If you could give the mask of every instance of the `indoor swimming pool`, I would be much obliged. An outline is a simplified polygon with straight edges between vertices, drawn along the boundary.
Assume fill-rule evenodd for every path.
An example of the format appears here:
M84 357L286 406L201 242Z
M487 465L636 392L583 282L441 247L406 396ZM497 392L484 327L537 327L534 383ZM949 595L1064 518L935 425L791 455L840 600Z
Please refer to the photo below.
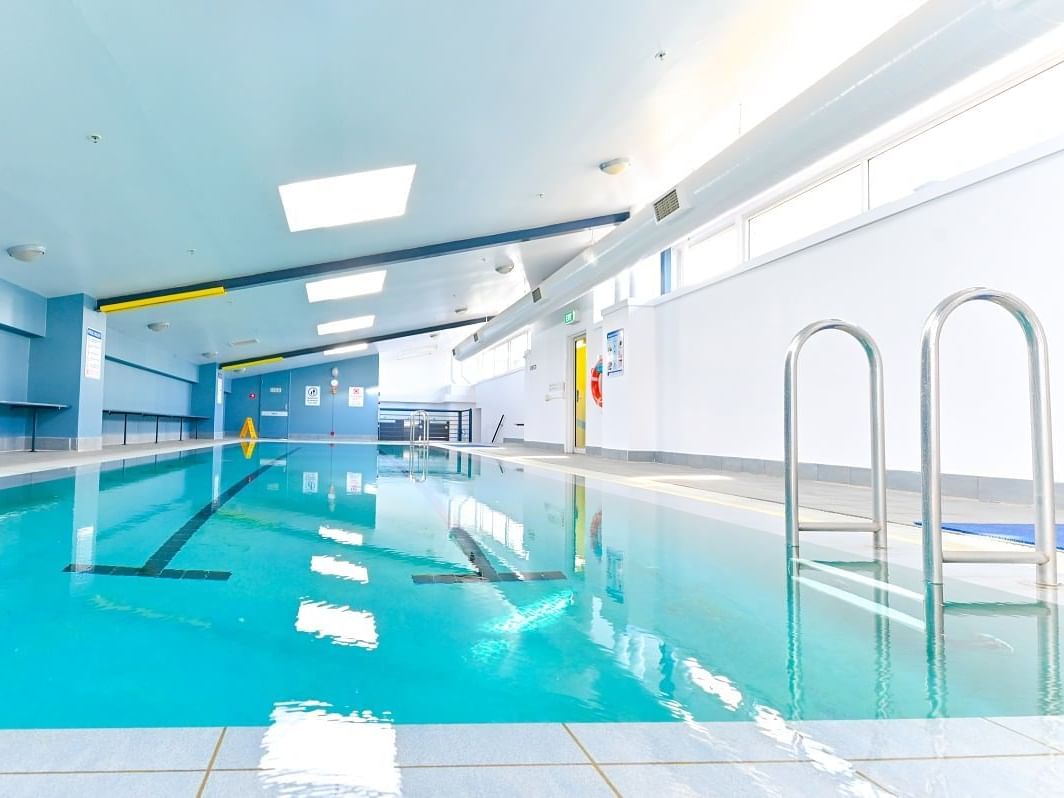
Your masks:
M804 542L802 567L789 578L779 514L752 512L489 459L467 451L405 446L261 443L211 448L8 479L0 492L0 614L4 628L0 723L5 728L262 726L305 714L358 722L445 723L673 721L758 721L1027 715L1060 714L1058 619L1054 605L1027 604L963 582L951 583L944 650L934 649L924 632L920 573Z

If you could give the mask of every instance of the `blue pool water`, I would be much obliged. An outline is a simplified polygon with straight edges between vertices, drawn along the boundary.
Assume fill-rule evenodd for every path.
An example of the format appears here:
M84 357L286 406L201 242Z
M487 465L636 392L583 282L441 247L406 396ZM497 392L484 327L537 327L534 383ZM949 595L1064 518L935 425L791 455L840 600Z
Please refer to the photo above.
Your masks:
M0 489L0 727L265 725L280 712L313 712L400 723L455 722L738 720L774 714L787 718L856 718L1059 713L1059 649L1056 615L1021 611L948 617L945 658L932 678L920 606L903 593L919 589L919 574L895 567L888 577L904 591L895 595L814 567L788 582L779 518L682 500L508 464L464 452L367 445L261 444L251 453L233 446L21 478ZM853 559L809 542L802 554L822 562ZM971 601L999 601L993 593L956 587L950 597Z

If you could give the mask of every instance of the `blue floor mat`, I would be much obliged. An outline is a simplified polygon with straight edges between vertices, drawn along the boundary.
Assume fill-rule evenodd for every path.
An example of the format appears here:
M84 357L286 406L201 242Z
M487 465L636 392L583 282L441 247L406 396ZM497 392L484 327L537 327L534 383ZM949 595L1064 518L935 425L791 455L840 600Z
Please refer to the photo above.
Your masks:
M941 527L945 530L1000 539L1015 542L1033 545L1034 541L1034 524L971 523L943 522ZM1056 524L1056 548L1064 551L1064 524Z

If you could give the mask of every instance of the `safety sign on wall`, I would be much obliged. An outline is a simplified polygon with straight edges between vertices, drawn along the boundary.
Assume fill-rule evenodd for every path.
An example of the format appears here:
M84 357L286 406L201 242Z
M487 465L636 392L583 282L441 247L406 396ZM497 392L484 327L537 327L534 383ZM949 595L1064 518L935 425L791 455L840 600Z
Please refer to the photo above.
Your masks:
M607 333L607 348L606 369L607 375L615 375L623 373L624 363L624 352L623 329L619 329Z
M91 328L86 328L85 359L85 367L84 376L89 379L101 380L103 357L103 333Z
M356 495L362 493L362 481L363 477L361 472L346 472L346 493L349 495Z
M224 401L224 378L218 375L216 383L216 404L221 405Z
M320 406L321 392L320 386L315 385L313 386L309 385L305 387L305 406Z
M348 407L364 407L364 388L361 386L350 386L348 390Z
M319 478L318 472L303 472L302 477L302 492L306 494L318 492Z

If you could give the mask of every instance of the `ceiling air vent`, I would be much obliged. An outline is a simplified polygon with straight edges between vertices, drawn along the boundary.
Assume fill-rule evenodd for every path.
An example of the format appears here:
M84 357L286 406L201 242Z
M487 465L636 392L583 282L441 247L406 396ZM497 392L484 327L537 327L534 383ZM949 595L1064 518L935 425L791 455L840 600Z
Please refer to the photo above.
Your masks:
M537 287L531 293L533 303L537 303L542 299L541 289Z
M659 223L669 216L675 213L681 209L680 199L677 189L674 188L653 203L653 205L656 221Z
M249 338L247 339L235 340L230 342L229 345L233 347L247 346L258 343L260 339L254 338Z

